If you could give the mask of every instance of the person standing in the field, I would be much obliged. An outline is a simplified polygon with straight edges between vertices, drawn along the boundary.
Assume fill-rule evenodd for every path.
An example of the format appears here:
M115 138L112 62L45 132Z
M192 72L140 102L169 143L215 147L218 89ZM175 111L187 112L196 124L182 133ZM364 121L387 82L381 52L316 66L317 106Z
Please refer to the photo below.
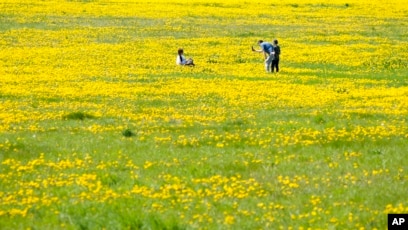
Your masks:
M268 42L264 42L263 40L259 40L258 43L258 45L262 48L259 50L255 50L252 45L252 51L255 52L263 53L264 54L265 62L265 69L267 72L271 72L271 66L273 58L273 54L274 48L272 44Z
M277 73L278 71L279 73L279 62L280 50L280 46L278 44L278 40L275 39L273 42L273 56L271 70L273 73L275 68Z

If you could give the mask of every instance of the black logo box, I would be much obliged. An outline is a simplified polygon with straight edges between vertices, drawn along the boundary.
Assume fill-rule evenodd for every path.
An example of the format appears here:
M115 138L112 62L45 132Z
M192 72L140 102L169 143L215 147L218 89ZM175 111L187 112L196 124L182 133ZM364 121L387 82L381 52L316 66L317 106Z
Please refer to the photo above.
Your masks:
M408 230L408 214L388 214L388 230Z

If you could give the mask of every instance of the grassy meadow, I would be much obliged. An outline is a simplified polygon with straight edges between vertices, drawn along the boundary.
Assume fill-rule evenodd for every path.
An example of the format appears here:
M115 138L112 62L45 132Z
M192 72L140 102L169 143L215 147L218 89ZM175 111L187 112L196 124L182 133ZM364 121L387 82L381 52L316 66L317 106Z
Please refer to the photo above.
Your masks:
M165 1L75 0L63 1L4 0L0 2L0 229L300 229L387 229L387 213L408 213L408 6L404 0L391 0L387 3L379 0L292 0L270 1L217 0ZM250 52L259 39L270 41L279 39L281 52L280 73L265 73L262 54ZM196 67L175 66L178 47L184 48L186 56L195 59Z

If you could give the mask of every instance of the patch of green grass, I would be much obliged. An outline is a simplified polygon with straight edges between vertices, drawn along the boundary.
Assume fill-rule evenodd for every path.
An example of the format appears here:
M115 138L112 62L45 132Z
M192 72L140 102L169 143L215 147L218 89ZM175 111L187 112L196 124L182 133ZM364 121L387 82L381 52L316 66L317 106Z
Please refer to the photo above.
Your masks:
M63 119L70 120L79 120L92 119L97 118L94 115L83 112L74 112L67 114L63 116Z
M128 129L126 129L122 131L122 135L126 137L130 137L135 135L135 134L132 130Z

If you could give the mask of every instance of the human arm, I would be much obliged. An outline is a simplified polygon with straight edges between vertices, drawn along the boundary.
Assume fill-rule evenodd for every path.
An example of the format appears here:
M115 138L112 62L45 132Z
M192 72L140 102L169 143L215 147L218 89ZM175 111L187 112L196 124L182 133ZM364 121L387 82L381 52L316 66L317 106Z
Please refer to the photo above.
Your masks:
M258 52L260 53L265 52L261 49L262 50L257 50L253 48L255 47L251 46L253 52Z
M254 49L253 46L251 47L253 52L263 53L264 55L264 59L267 59L268 55L267 54L263 49L259 50Z

